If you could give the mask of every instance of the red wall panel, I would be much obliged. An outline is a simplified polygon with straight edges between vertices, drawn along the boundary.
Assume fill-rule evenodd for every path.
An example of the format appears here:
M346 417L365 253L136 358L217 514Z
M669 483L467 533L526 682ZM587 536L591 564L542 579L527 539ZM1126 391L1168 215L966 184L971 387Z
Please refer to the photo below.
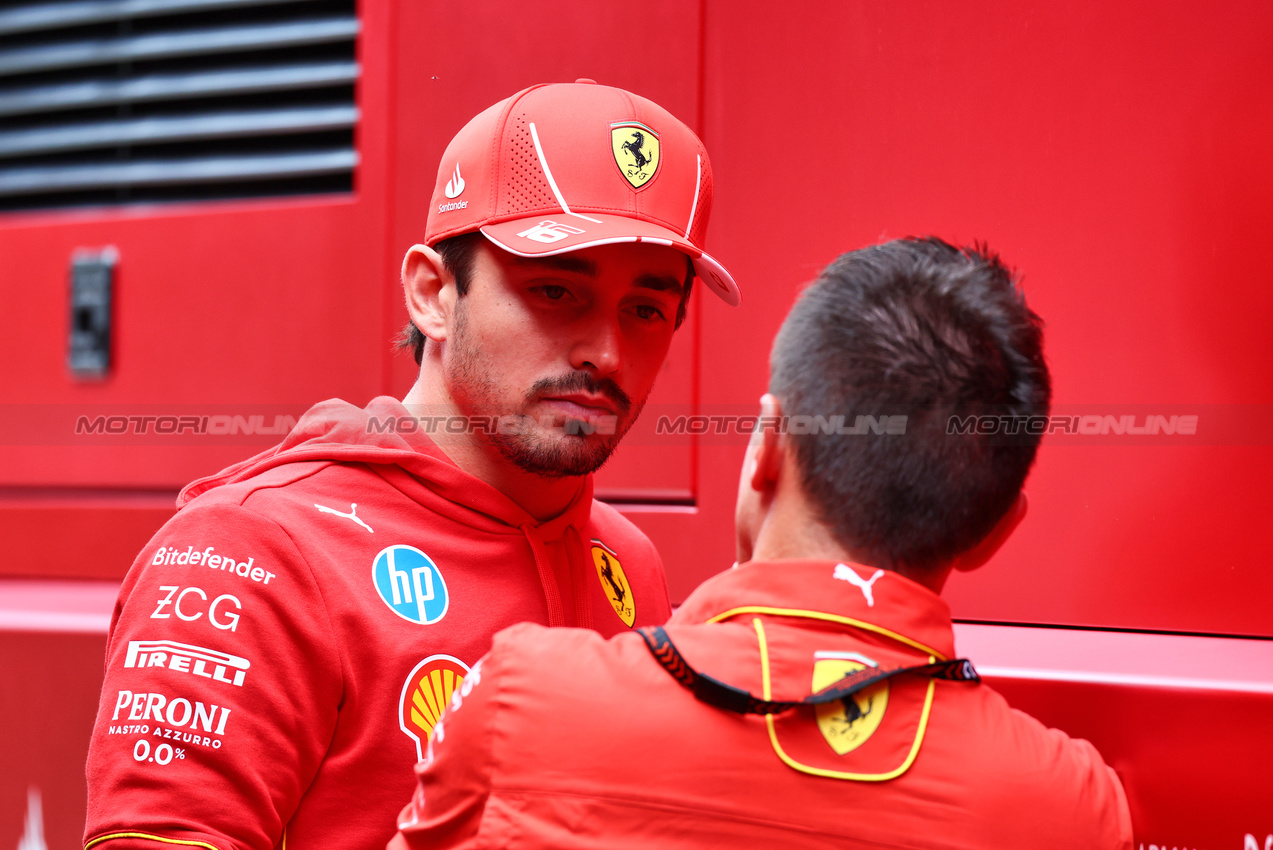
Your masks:
M641 7L562 0L525 4L426 2L362 3L359 165L353 196L0 217L0 361L0 529L7 575L116 578L165 516L178 486L274 442L274 434L234 440L77 439L72 424L79 413L297 413L318 399L405 393L416 367L387 343L406 318L397 277L404 250L421 238L437 162L447 141L474 112L532 83L589 77L653 97L701 132L715 164L716 203L707 244L742 284L740 309L698 294L641 422L597 482L659 545L675 600L733 560L733 507L744 438L656 434L659 415L752 413L765 386L768 344L800 287L841 251L905 234L934 233L955 241L986 240L1023 271L1030 302L1046 320L1058 411L1199 414L1198 435L1158 440L1047 438L1028 486L1032 514L986 569L952 579L947 595L960 618L1005 623L1041 623L1273 637L1273 577L1266 550L1273 452L1273 386L1263 326L1273 307L1262 260L1273 191L1273 9L1251 1L1201 7L1090 3L1062 5L804 2L782 14L756 0L644 3ZM1241 842L1240 830L1273 834L1254 796L1271 745L1260 724L1268 693L1213 688L1214 694L999 677L1012 702L1098 744L1124 773L1144 842ZM72 381L65 373L67 264L75 247L117 246L116 369L104 383ZM64 725L4 741L5 754L90 723L101 640L34 638L12 631L3 639L4 673L54 688L29 669L71 671ZM46 764L21 756L43 788L79 788L62 750ZM1202 782L1225 832L1205 833L1177 790ZM15 771L0 814L0 835L15 835L22 780ZM31 721L23 702L0 711L6 729ZM1000 639L969 652L979 664L1014 644ZM72 821L81 803L73 790L52 792ZM1107 654L1089 647L1072 660L1086 671ZM1273 673L1257 663L1248 678L1267 685ZM1220 666L1226 649L1197 638ZM1134 655L1122 659L1133 674L1151 662Z
M1138 847L1242 848L1244 834L1273 834L1273 815L1268 804L1267 766L1273 755L1273 738L1268 731L1269 702L1273 694L1273 642L1258 640L1046 628L955 625L957 653L972 658L987 683L1005 696L1011 705L1075 737L1091 741L1120 776L1126 792Z
M1271 307L1254 246L1268 223L1271 62L1265 50L1273 17L1261 4L1164 10L1152 5L1027 8L1005 2L970 13L935 3L895 7L808 3L802 15L776 16L751 3L653 4L637 19L622 8L561 1L542 5L531 22L496 4L366 4L362 37L358 189L353 197L0 217L0 262L12 311L0 340L7 408L0 486L172 489L274 440L93 442L65 434L78 414L121 411L131 405L298 412L315 399L337 395L356 401L409 387L415 367L386 343L405 318L396 274L401 255L421 234L437 159L450 136L475 110L533 82L588 76L645 92L697 126L713 154L718 198L708 243L743 283L742 308L698 297L641 424L597 482L600 491L623 500L680 505L676 510L634 512L665 553L677 597L732 560L732 505L742 439L708 441L652 433L661 412L748 412L765 386L768 343L801 284L840 251L890 236L932 232L957 240L985 239L1023 270L1032 302L1046 320L1058 411L1148 406L1165 414L1203 411L1198 438L1154 445L1048 439L1029 485L1033 513L994 564L950 584L955 610L965 618L1273 635L1262 528L1273 438L1258 417L1273 396L1259 320ZM66 267L76 246L119 247L116 369L104 383L74 381L65 374Z
M28 795L31 788L39 790L45 845L56 850L81 847L86 806L84 766L103 676L104 634L57 634L0 630L0 662L6 678L13 684L0 693L0 751L4 756L4 770L0 771L0 834L9 846L17 846L28 814Z
M0 214L0 264L6 301L14 307L3 316L0 357L9 365L0 378L7 448L0 460L0 486L176 488L245 455L243 447L227 446L223 440L150 439L95 442L74 437L73 422L80 415L174 412L249 414L282 406L301 410L318 399L339 395L360 403L383 390L384 247L388 125L385 4L366 4L358 51L364 74L356 95L362 117L356 134L360 158L352 196L132 207L37 214ZM115 246L119 254L114 291L112 372L102 381L76 380L66 372L69 262L75 249ZM268 446L277 436L248 442L249 451Z
M1138 447L1103 440L1046 441L1028 487L1032 514L998 558L983 571L952 580L949 595L957 615L979 619L1273 635L1273 573L1267 569L1265 518L1273 505L1264 482L1273 468L1266 430L1243 422L1241 406L1268 404L1273 387L1261 323L1273 305L1254 246L1268 223L1273 164L1263 155L1273 141L1273 60L1267 50L1273 16L1261 3L1165 8L1155 4L1036 6L1000 2L970 10L941 3L894 5L809 3L799 17L764 15L759 4L707 3L704 134L716 164L721 207L712 229L717 251L740 278L745 300L736 314L704 310L703 351L721 350L743 337L729 368L705 363L703 404L749 402L764 389L766 346L801 283L841 251L889 237L933 233L954 241L986 240L1024 273L1027 295L1045 320L1058 412L1079 406L1153 405L1163 414L1203 411L1198 439ZM717 477L704 465L703 498L733 483L727 461ZM1204 431L1214 414L1237 420L1223 439Z

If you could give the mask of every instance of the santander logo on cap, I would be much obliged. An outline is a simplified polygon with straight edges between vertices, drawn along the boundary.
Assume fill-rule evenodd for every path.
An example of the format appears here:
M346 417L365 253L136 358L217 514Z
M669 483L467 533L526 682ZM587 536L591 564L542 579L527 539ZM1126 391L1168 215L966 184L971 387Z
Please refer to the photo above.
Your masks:
M447 181L444 192L447 199L455 199L465 190L465 183L460 172L459 163L457 162L455 168L453 177Z
M739 304L738 286L723 266L702 250L713 198L711 168L704 145L684 123L650 100L624 90L581 80L577 83L534 86L488 108L470 121L453 139L444 154L426 227L426 244L476 230L501 249L525 257L543 256L622 242L651 242L687 253L710 290L732 305Z

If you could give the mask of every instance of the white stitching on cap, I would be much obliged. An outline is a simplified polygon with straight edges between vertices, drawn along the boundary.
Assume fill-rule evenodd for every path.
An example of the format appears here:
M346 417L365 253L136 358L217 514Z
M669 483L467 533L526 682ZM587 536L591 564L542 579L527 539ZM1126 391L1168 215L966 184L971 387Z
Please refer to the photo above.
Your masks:
M536 126L534 122L529 122L532 139L542 168L555 198L566 214L600 224L605 223L600 220L572 212L568 206L557 185L547 164L545 155L538 137Z
M558 254L602 245L626 243L635 243L643 241L650 241L647 237L627 236L596 239L562 248L542 252L528 253L518 250L502 242L483 229L482 233L488 240L505 251L518 256L529 258L551 256Z
M685 238L689 240L689 235L693 225L701 185L702 169L702 160L701 155L697 155L697 164L696 185L688 224L685 233Z

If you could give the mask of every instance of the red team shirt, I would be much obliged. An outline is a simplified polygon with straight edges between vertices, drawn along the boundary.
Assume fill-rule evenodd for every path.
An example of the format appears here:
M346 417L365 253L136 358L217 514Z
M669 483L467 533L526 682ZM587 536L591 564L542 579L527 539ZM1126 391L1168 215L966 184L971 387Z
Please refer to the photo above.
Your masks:
M734 714L700 702L656 662L638 634L609 639L579 630L546 630L523 624L497 635L492 651L457 692L420 765L418 793L400 817L402 831L389 850L424 848L883 848L1131 850L1131 822L1120 782L1095 749L1010 708L1002 697L985 684L898 678L853 695L855 709L838 702L766 716ZM956 656L949 610L939 596L895 573L825 560L744 564L706 581L679 609L666 630L691 667L764 698L796 701L865 666L911 666Z
M108 641L103 693L89 751L86 844L112 850L174 842L215 848L380 847L393 836L396 815L413 788L412 769L451 694L500 629L523 622L588 627L605 636L666 620L670 613L661 562L649 541L613 509L592 500L591 478L561 517L540 524L506 496L456 467L425 435L410 429L411 417L396 400L380 397L363 410L334 400L311 409L281 446L189 486L179 498L179 511L142 551L122 586Z

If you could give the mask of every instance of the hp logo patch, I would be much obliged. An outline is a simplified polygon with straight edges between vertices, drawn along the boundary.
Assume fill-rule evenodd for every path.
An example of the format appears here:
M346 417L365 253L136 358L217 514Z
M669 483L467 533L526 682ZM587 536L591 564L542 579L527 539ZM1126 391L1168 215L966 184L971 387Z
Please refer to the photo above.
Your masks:
M391 610L404 619L420 624L434 624L444 617L449 605L448 592L440 570L424 552L407 545L395 545L383 549L374 559L372 572L373 582L380 597Z

